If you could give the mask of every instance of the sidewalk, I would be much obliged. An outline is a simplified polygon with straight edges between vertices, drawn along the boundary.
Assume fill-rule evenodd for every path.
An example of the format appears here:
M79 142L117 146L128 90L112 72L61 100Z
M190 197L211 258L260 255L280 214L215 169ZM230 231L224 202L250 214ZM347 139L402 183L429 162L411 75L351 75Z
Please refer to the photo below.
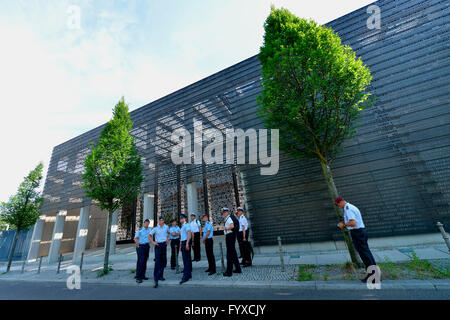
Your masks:
M221 276L221 258L220 251L217 247L215 253L218 274L209 276L203 271L207 268L206 254L202 250L202 261L193 263L193 278L182 286L189 286L222 287L227 286L249 288L274 288L278 289L301 288L314 290L331 289L347 289L368 290L366 285L357 280L349 281L296 281L297 272L300 265L315 265L342 264L349 260L347 251L343 251L304 253L284 255L285 271L281 270L280 256L275 254L269 255L255 255L252 267L242 269L242 274L235 274L229 278ZM151 279L138 285L134 279L134 271L136 267L136 253L134 244L117 245L116 254L110 256L110 260L113 270L110 274L97 278L97 271L102 269L103 263L103 248L86 251L84 258L81 279L81 284L87 283L131 285L153 286L153 250L151 250L147 271L147 276ZM38 261L27 263L22 274L22 262L15 262L8 274L0 274L0 281L66 282L69 275L66 270L72 263L72 254L66 254L60 268L60 274L56 273L58 263L49 264L43 257L40 274L37 273L38 267ZM408 247L392 249L376 249L372 250L376 260L382 262L386 258L393 262L408 261L413 250L420 259L428 259L450 266L450 254L444 244L422 246ZM384 280L381 285L381 289L415 289L450 290L450 279L437 280ZM181 275L167 267L163 276L168 280L159 282L160 286L178 286ZM0 272L4 272L6 268L6 263L0 263ZM170 260L170 252L167 256Z

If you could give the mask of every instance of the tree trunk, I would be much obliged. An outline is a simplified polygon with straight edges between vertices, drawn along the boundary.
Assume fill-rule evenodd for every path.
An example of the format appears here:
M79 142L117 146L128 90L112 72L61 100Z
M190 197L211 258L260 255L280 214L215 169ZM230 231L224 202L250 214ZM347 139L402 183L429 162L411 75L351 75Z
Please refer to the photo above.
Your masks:
M104 266L103 270L105 274L108 273L109 269L109 259L111 240L111 228L113 211L112 210L108 212L107 224L106 229L105 241L104 258Z
M332 201L338 221L343 221L343 217L341 215L339 207L335 206L334 203L335 199L339 196L329 165L324 161L320 158L320 162L323 170L324 176L328 186ZM343 227L342 231L345 243L349 252L350 257L353 264L357 266L361 266L359 262L356 255L355 249L351 240L348 229L344 228Z
M9 272L12 262L16 246L20 231L21 230L17 229L15 234L11 251L9 255L8 263L6 272Z

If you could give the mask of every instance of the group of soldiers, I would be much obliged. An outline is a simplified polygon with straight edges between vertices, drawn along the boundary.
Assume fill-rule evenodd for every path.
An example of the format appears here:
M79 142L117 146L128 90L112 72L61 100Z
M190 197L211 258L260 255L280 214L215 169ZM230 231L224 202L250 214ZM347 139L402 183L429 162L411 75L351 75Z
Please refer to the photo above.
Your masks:
M189 222L184 214L180 215L181 229L174 218L171 222L171 226L166 225L164 218L160 215L157 226L149 228L150 221L146 219L134 238L137 253L136 282L141 284L143 280L149 280L146 276L146 267L149 254L150 244L154 244L155 257L154 276L154 287L158 288L158 281L164 281L164 270L167 264L167 246L170 240L171 252L170 266L173 271L176 267L178 255L181 251L183 263L183 274L180 284L189 281L192 277L192 262L197 262L201 260L201 243L204 244L209 267L204 271L211 275L216 274L216 264L213 249L214 245L213 238L213 227L207 214L201 216L204 223L202 234L202 225L197 219L196 213L191 213ZM238 207L235 215L227 208L222 209L224 224L223 230L226 238L226 252L227 266L223 276L230 277L234 273L242 273L241 267L247 267L252 265L253 250L249 240L249 226L242 207ZM240 262L235 248L236 240L238 241L242 261ZM191 254L193 250L193 260Z

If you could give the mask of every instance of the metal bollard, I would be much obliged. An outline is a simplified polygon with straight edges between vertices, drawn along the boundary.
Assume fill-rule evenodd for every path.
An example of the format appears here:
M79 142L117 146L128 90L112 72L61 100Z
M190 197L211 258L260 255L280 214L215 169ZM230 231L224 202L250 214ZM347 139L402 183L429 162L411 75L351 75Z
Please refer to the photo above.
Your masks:
M222 242L219 242L220 251L221 257L221 262L222 272L225 272L224 258L223 253L223 249Z
M444 229L443 224L441 222L437 222L437 226L439 229L446 244L450 252L450 241L448 236Z
M283 253L281 242L281 238L279 235L277 238L279 249L280 256L281 268L282 272L285 272L284 258Z
M26 260L25 258L22 265L21 274L23 274L25 266Z
M82 272L82 268L84 256L84 252L82 252L80 263L80 274Z
M60 272L60 265L63 257L62 254L60 254L58 262L57 273L58 275Z
M36 273L40 274L42 259L44 257L41 256L39 261L38 272Z

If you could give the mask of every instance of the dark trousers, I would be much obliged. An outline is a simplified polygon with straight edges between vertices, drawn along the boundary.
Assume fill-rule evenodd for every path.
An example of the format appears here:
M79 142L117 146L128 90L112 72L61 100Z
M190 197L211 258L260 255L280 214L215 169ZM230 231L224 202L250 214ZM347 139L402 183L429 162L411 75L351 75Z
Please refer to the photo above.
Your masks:
M184 267L183 268L183 275L182 280L187 280L191 278L192 274L192 265L190 253L190 250L186 250L186 241L181 241L181 248L183 263Z
M213 238L207 238L205 241L205 247L208 263L208 268L209 272L211 272L215 273L216 271L216 264L213 249Z
M164 269L167 263L167 244L164 242L159 242L155 247L155 257L154 278L154 282L158 282L159 279L163 278Z
M233 264L234 266L236 271L241 271L241 270L237 254L235 247L236 240L236 236L234 232L233 232L226 234L226 242L227 254L226 252L227 264L226 273L228 274L232 274L233 268Z
M248 237L249 233L247 229L246 232L246 241L243 241L243 233L244 232L240 231L237 236L239 247L241 253L242 261L243 264L250 265L252 264L251 253L251 245L248 240Z
M148 257L149 257L149 248L150 250L149 244L140 244L138 249L137 247L137 256L136 275L136 279L141 280L145 277L146 270Z
M369 248L368 243L368 239L367 234L365 228L359 228L361 229L356 229L350 230L351 238L352 236L352 241L358 253L366 268L366 270L369 266L373 265L377 265L376 264L375 260Z
M192 246L193 255L194 253L193 261L199 261L201 260L200 245L200 232L195 232L197 233L193 233L194 237L194 238L191 248Z
M177 239L172 239L170 244L171 248L171 267L173 270L176 266L176 259L178 255L180 244L180 240L179 238Z

